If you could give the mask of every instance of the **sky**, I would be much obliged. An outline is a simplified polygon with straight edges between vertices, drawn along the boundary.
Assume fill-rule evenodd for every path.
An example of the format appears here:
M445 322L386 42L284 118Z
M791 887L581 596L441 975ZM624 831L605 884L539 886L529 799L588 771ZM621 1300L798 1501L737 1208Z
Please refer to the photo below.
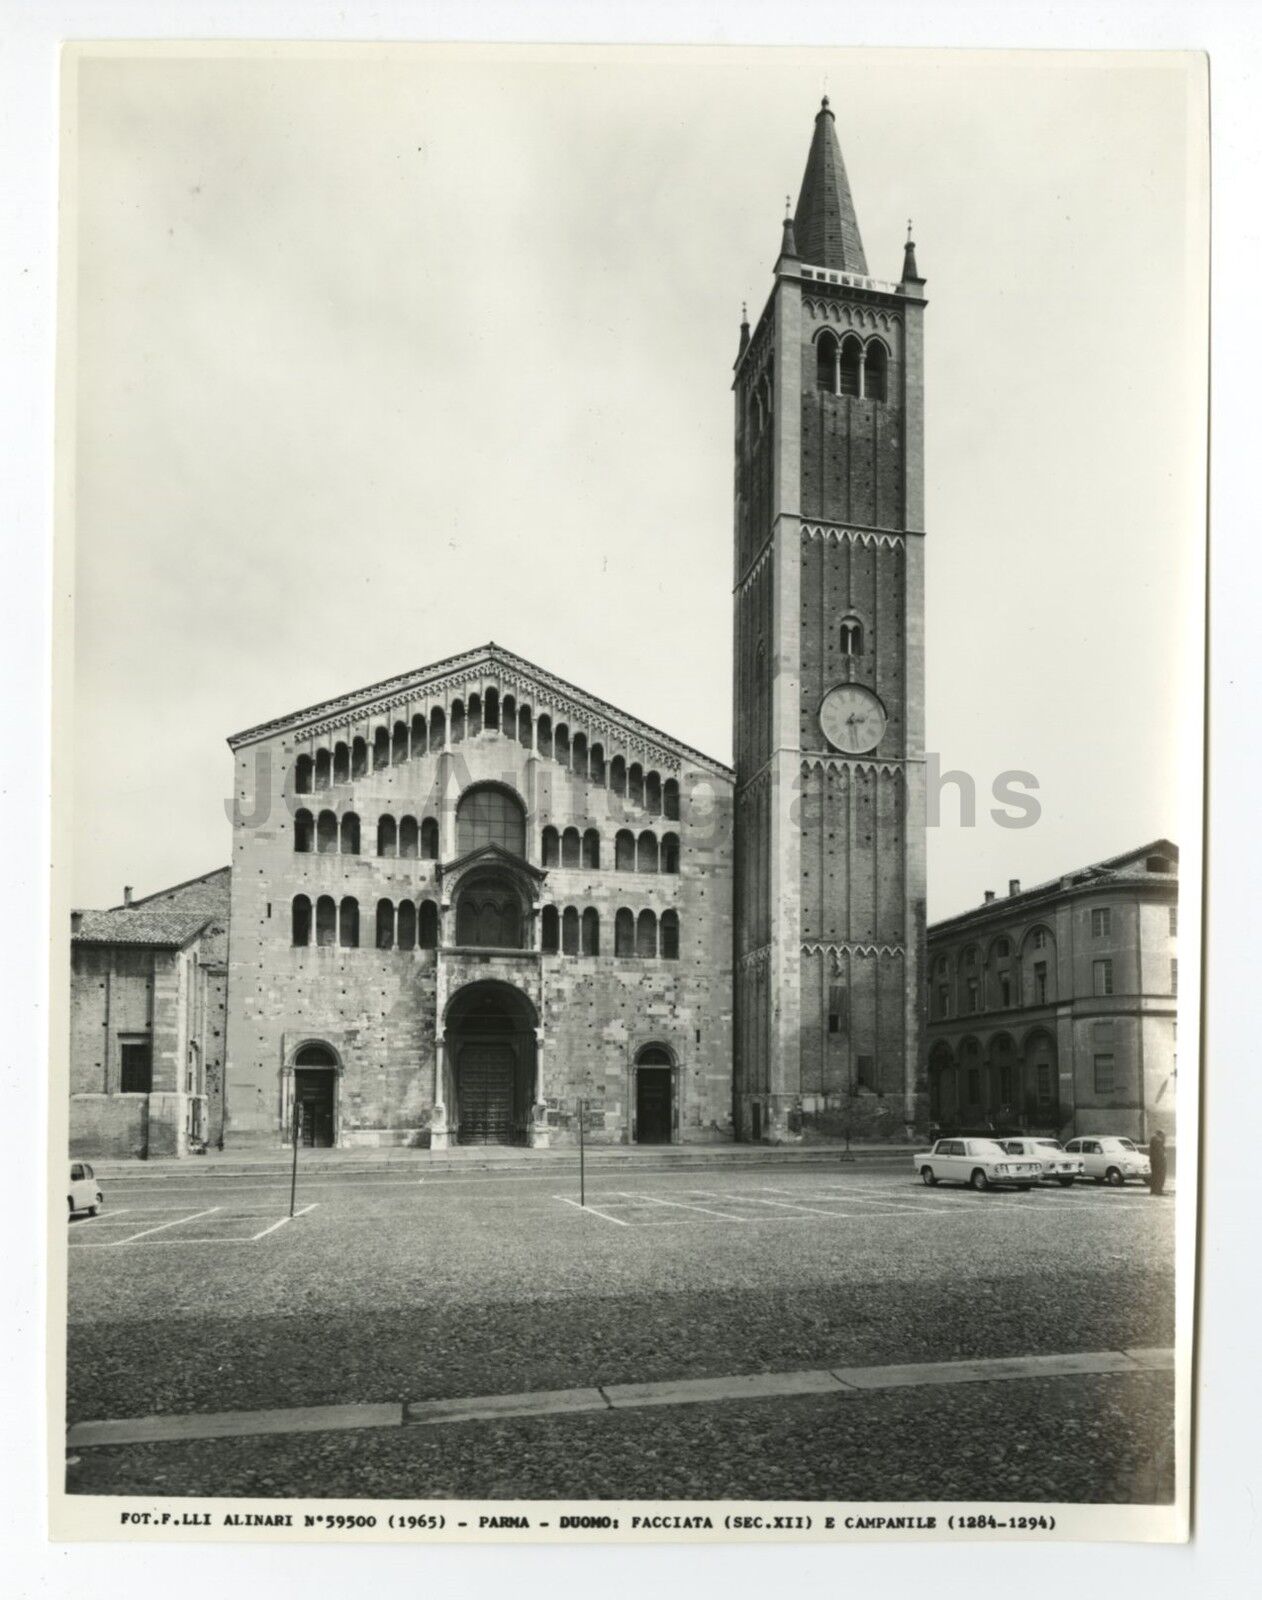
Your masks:
M74 903L108 906L228 861L229 733L493 639L721 760L731 759L732 368L743 299L755 318L769 291L786 195L796 198L820 94L830 95L872 274L897 279L909 216L930 303L926 323L927 745L941 768L965 771L977 789L976 826L964 826L951 789L929 834L929 918L954 914L1015 877L1028 884L1183 829L1199 683L1196 631L1204 518L1203 240L1197 222L1203 158L1190 57L916 51L309 51L268 46L251 55L207 48L175 57L96 55L79 62L70 185L74 238L71 339L73 455L74 708L61 733L73 746ZM1012 770L1034 775L1041 815L1016 830L991 820L993 782Z

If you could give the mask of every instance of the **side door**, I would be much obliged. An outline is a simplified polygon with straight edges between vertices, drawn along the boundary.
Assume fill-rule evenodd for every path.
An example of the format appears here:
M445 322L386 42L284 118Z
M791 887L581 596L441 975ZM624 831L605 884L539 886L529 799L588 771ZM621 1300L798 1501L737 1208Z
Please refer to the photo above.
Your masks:
M967 1177L966 1146L962 1140L947 1140L942 1142L942 1159L935 1159L935 1169L939 1178L951 1181L966 1181Z
M1105 1165L1103 1148L1098 1140L1084 1138L1081 1142L1080 1151L1084 1160L1085 1176L1098 1177L1103 1175Z

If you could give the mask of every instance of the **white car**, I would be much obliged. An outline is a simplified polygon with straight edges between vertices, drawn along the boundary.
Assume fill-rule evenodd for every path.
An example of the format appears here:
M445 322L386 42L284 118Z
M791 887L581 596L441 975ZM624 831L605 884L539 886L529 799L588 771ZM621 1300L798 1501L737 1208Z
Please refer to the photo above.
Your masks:
M931 1186L941 1181L963 1182L980 1192L994 1184L1012 1185L1027 1191L1043 1176L1041 1163L1033 1159L1013 1157L997 1140L983 1138L946 1138L937 1140L931 1151L917 1154L912 1158L924 1184Z
M1043 1179L1053 1179L1063 1187L1070 1187L1085 1171L1084 1161L1081 1156L1067 1152L1056 1139L1043 1137L1003 1138L1002 1143L1009 1155L1027 1157L1040 1163Z
M1068 1154L1082 1156L1086 1176L1098 1183L1106 1182L1112 1186L1121 1186L1131 1178L1144 1183L1150 1176L1150 1161L1130 1139L1122 1136L1095 1135L1075 1137L1066 1144L1065 1149Z
M104 1203L103 1196L91 1165L82 1161L72 1161L70 1165L68 1191L69 1215L85 1212L90 1216L95 1216Z

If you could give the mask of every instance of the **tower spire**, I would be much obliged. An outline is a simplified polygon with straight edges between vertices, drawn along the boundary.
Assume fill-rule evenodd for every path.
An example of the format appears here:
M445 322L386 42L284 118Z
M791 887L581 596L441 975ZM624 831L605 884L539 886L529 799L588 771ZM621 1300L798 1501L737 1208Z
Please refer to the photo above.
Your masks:
M851 193L828 97L824 96L818 113L794 219L794 231L800 259L811 264L866 276L868 270Z

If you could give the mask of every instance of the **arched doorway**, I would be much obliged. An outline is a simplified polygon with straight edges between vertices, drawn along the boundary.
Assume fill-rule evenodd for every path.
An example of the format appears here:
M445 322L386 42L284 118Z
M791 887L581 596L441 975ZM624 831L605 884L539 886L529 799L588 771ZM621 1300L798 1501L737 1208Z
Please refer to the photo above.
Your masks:
M457 1138L461 1144L521 1144L527 1141L535 1077L535 1010L527 996L509 984L485 980L462 988L448 1006L446 1026L447 1057L450 1063Z
M336 1105L337 1059L331 1048L321 1044L308 1044L301 1047L294 1056L293 1087L294 1104L297 1111L297 1137L299 1145L310 1148L328 1148L334 1146L336 1133Z
M672 1142L674 1129L674 1063L669 1051L661 1045L650 1045L639 1049L635 1059L635 1142L642 1144L668 1144Z

